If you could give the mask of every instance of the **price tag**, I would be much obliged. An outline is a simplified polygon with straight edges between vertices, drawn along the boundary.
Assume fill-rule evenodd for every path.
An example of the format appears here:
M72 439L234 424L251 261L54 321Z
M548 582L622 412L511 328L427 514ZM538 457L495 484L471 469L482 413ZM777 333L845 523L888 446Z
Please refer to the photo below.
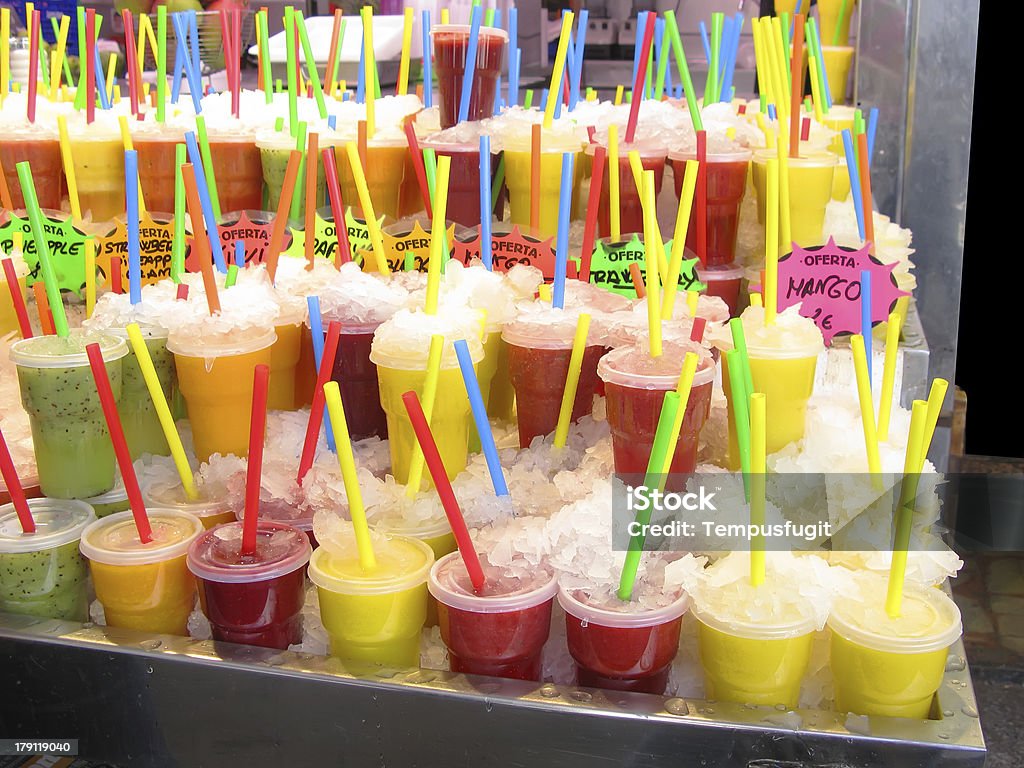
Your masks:
M422 227L421 222L417 220L410 231L398 233L384 231L383 236L384 247L389 266L392 271L405 271L406 257L411 257L413 271L427 272L430 258L430 243L431 235ZM449 243L453 242L455 227L454 223L449 226L446 235ZM362 253L365 260L365 254L372 249L367 248Z
M148 285L170 276L171 257L174 233L174 218L166 219L162 216L156 220L147 212L140 216L140 260L142 284ZM111 289L110 269L111 257L120 257L123 285L127 286L129 269L128 258L128 236L126 220L119 218L114 221L114 228L104 236L100 238L97 253L97 270L103 277L97 288Z
M639 262L642 272L645 266L645 245L637 232L629 240L613 243L604 239L597 241L591 261L591 282L610 291L636 299L636 292L630 272L630 263ZM697 258L682 260L678 283L680 290L705 290L705 285L699 281L696 272ZM671 253L671 240L664 245L666 254Z
M275 217L275 213L265 213L254 222L250 217L248 211L243 211L235 221L230 220L220 225L220 234L225 255L230 263L234 263L235 243L240 240L244 243L246 264L259 264L265 260L271 239Z
M519 264L536 267L541 270L546 280L554 279L556 255L552 237L542 240L523 233L515 224L510 231L492 233L492 266L495 271L505 272ZM466 241L455 241L452 251L452 256L468 266L473 260L480 259L482 245L478 229L476 237ZM567 275L571 277L578 273L578 260L570 256L567 265Z
M56 212L44 212L43 225L53 268L59 288L84 295L84 263L85 245L90 236L75 224L72 216ZM0 248L9 254L13 247L13 232L20 231L23 235L23 257L30 271L26 284L31 285L42 277L35 242L28 217L23 218L12 212L7 220L0 228Z

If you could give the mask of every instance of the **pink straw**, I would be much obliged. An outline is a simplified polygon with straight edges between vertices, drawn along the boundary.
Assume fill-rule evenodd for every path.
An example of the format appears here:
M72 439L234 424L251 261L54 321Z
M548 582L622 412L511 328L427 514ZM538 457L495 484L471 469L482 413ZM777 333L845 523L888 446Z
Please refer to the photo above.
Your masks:
M480 562L437 447L418 398L413 390L401 395L428 468L452 530L475 592L479 593L484 587L485 579Z
M176 295L176 300L187 300L189 291L189 287L187 283L182 283L177 286Z
M117 408L100 347L95 343L87 345L86 350L98 394L126 491L140 540L145 545L153 540L152 531Z
M331 321L328 327L312 403L297 476L297 483L301 485L306 474L312 466L319 435L325 405L324 386L331 378L339 342L341 325L336 321Z
M87 124L92 124L95 119L96 83L95 58L95 9L86 7L86 65L86 112Z
M335 267L340 269L340 265L351 261L351 249L348 237L342 194L337 174L336 159L334 146L322 150L321 154L327 185L329 199L336 230L337 248L335 259Z
M141 76L136 49L133 17L131 11L124 8L121 12L123 24L125 31L125 40L130 103L132 115L139 115L139 80Z
M270 370L268 365L256 365L254 373L248 456L247 462L242 541L240 551L242 555L254 555L256 551L262 469L267 413L267 402Z
M592 177L581 253L581 266L578 279L588 283L590 279L590 270L593 252L598 211L603 180L606 151L605 147L597 146L594 153Z
M646 78L647 66L654 33L656 13L650 12L647 17L643 42L642 54L637 70L637 76L633 86L632 97L625 139L626 143L634 142L638 119L640 103L643 99L643 89Z
M0 429L0 470L24 534L32 534L36 532L36 525L32 515L12 458L2 431Z
M30 28L29 33L30 40L29 53L29 72L28 85L27 116L30 123L35 123L38 82L39 52L39 43L41 18L39 10L33 10L29 23Z
M702 343L706 325L706 318L698 316L693 318L693 324L691 330L691 341Z

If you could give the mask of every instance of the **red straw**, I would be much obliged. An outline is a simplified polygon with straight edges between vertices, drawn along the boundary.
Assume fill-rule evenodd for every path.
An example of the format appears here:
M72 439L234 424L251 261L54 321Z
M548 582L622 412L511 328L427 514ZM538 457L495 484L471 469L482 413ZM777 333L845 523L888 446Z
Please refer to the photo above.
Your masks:
M531 168L530 201L531 205L530 212L530 226L533 233L539 233L540 205L541 152L541 125L536 123L532 126L531 143Z
M110 262L111 272L111 285L113 293L120 295L123 293L123 278L121 264L121 258L118 256L111 256Z
M483 589L485 580L478 556L474 547L442 460L418 398L415 392L411 391L401 395L425 460L457 543L475 592L479 593Z
M182 283L177 285L176 298L178 300L187 300L189 291L189 287L187 283Z
M36 532L36 525L32 515L12 458L2 431L0 429L0 471L24 534L32 534Z
M790 157L795 158L799 157L800 125L800 105L802 101L804 87L803 70L804 26L804 14L797 14L794 18L794 36L791 66L791 77L792 83L791 94Z
M858 162L860 170L861 195L862 199L865 239L873 248L875 237L874 231L872 194L867 141L867 135L862 133L857 136Z
M202 277L207 300L209 313L213 315L221 311L216 282L213 274L212 255L210 249L207 232L201 209L195 177L194 166L190 163L184 163L181 168L186 193L187 209L193 225L193 247L196 251Z
M39 44L41 18L39 10L34 10L29 20L30 26L29 65L27 111L27 116L30 123L35 123L37 94L38 90Z
M306 474L312 466L321 426L325 404L324 385L331 379L339 341L341 326L338 321L331 321L328 327L308 422L296 482L301 485Z
M647 17L641 57L638 65L636 79L633 85L633 93L625 137L626 143L632 143L635 138L635 134L638 122L640 103L643 99L643 89L646 78L647 67L655 28L656 13L650 12Z
M743 115L745 115L746 111L746 104L742 104L738 106L738 114Z
M646 294L646 289L642 272L639 263L635 261L630 263L629 268L629 272L638 298L641 299L645 298Z
M256 544L260 499L261 479L267 412L267 403L270 368L266 365L256 365L254 373L250 425L249 446L247 462L242 541L240 552L244 555L254 555L256 551Z
M305 203L304 253L309 271L314 268L316 227L315 220L317 201L317 181L319 157L318 144L318 134L310 133L308 137L308 146L306 156Z
M697 204L695 219L696 229L696 244L697 254L702 265L706 265L707 241L707 153L707 134L703 130L697 132L696 138L698 167L698 175L696 192Z
M48 298L45 290L45 286L42 281L38 281L33 286L42 333L44 335L55 335L55 329L52 314L50 310Z
M427 218L432 220L432 210L423 157L418 142L411 117L405 123L404 128L407 138L408 145L418 184L424 203Z
M330 203L336 231L337 247L335 255L335 268L340 268L340 264L351 262L351 251L345 218L342 194L337 174L336 157L334 147L322 149L321 156L324 167Z
M592 125L587 127L588 139L590 144L594 144L595 142L596 127Z
M803 118L801 123L800 138L801 141L808 141L810 132L811 124L810 118Z
M1 263L11 297L12 305L16 314L21 334L23 339L32 338L33 334L24 297L22 294L19 279L15 270L13 262L10 258L4 258Z
M110 436L140 540L144 544L153 540L151 528L118 412L100 347L95 343L87 345L86 350Z
M86 110L87 124L93 124L95 117L96 83L95 60L95 9L86 7L86 100Z
M134 25L132 12L126 8L121 11L123 24L125 31L126 61L131 111L133 115L139 115L139 93L140 89L139 82L141 77L135 41Z
M233 51L234 55L232 60L235 74L234 81L234 86L232 90L232 110L235 117L240 118L241 63L242 33L242 27L241 8L236 6L232 9L233 25Z
M272 283L275 279L277 264L283 244L294 189L302 156L302 152L296 149L291 151L280 196L278 208L275 219L266 259L267 271Z
M592 167L593 167L591 184L581 252L581 266L579 274L579 281L590 282L590 271L594 245L598 211L603 180L606 152L605 147L597 146L594 153Z
M702 343L706 325L706 318L698 316L693 318L693 324L691 330L691 341Z

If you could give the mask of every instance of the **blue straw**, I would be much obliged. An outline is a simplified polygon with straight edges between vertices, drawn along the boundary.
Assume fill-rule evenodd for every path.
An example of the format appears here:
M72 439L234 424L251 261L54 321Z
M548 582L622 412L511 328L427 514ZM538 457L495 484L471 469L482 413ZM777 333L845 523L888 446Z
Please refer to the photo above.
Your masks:
M481 444L496 495L500 497L510 495L503 473L476 375L471 355L465 340L456 340L454 345Z
M874 146L878 123L879 111L878 107L872 107L869 113L867 129L868 159L869 168L872 163Z
M711 57L711 49L706 22L702 20L699 23L699 28L703 46L705 53L706 62L710 65Z
M768 114L770 120L776 120L776 109L774 104L768 104Z
M337 116L333 114L330 114L327 119L328 127L332 130L336 130L336 124Z
M561 168L561 182L559 202L559 212L554 279L552 298L552 306L560 309L564 308L565 294L565 285L567 274L568 246L570 222L570 215L573 184L573 165L574 157L573 153L563 153Z
M719 82L722 82L728 62L729 51L732 41L732 32L733 22L732 17L726 16L723 18L722 27L720 49L720 57L718 74Z
M198 32L198 19L196 11L189 11L188 14L189 27L191 40L192 64L192 68L197 81L201 80L202 65L201 62ZM200 82L200 91L202 90Z
M546 107L548 95L548 89L544 88L546 89L542 89L539 104L539 110L542 114L546 111Z
M821 43L820 32L817 25L814 26L815 34L815 46L816 54L821 65L822 78L824 83L824 88L825 92L824 97L829 110L830 110L833 104L828 76L827 69L824 65Z
M684 87L681 83L675 87L675 94L674 94L677 99L682 99L684 95Z
M316 370L320 370L325 342L325 336L322 323L322 318L319 298L315 296L307 296L307 303ZM334 437L328 414L325 409L323 420L328 448L333 452L336 452Z
M470 36L467 47L467 52L458 117L459 123L469 120L469 112L475 69L476 71L478 42L482 11L481 6L477 5L472 7Z
M208 237L216 268L222 273L226 273L227 268L219 231L219 225L214 215L205 171L196 138L195 133L190 131L185 134L186 145L190 162L196 170L195 176L203 214L207 227Z
M495 115L499 114L504 102L502 95L502 78L500 74L496 77L496 84L493 110Z
M860 189L860 178L854 150L852 136L849 129L843 129L842 134L851 188L851 193L853 197L859 235L863 242L865 236L865 221Z
M423 72L423 101L426 108L432 107L432 50L430 34L431 21L429 10L424 10L421 17L423 58L422 62Z
M104 110L109 110L111 106L106 90L105 77L102 71L102 64L99 50L96 46L94 49L95 67L96 84L99 95L100 106Z
M491 212L491 164L490 139L488 135L481 135L479 142L479 188L481 223L480 227L481 245L481 260L488 271L492 271Z
M126 150L124 156L127 208L128 270L130 301L134 305L141 303L141 263L140 222L138 188L138 163L137 152L133 150Z
M196 114L201 113L201 83L193 68L193 62L190 56L188 37L187 18L185 14L175 13L172 17L178 43L182 48L182 55L185 74L189 84L190 92Z
M357 80L356 103L365 103L365 44L360 47L360 58L358 67Z
M634 47L634 55L632 72L630 84L635 83L642 51L642 43L647 17L647 12L643 11L638 14Z
M245 249L245 244L243 240L235 240L235 265L240 269L245 268L246 264L245 263L246 256Z
M570 86L570 99L569 106L570 110L575 109L580 97L582 71L589 17L588 9L582 9L579 14L575 49L573 53L573 68Z
M180 94L184 64L182 42L175 24L175 54L173 70L173 79L170 99L172 104L177 104ZM174 21L172 14L172 25Z
M726 64L722 78L722 102L731 102L733 90L733 80L737 55L744 19L743 14L737 14L731 26L731 37L728 41L728 52ZM729 20L725 19L727 24Z
M872 369L872 305L871 272L864 269L861 273L861 310L862 334L864 341L867 362L869 386L871 381Z
M521 58L521 54L518 48L518 9L514 7L509 9L509 70L508 74L509 104L518 105L519 101L519 70Z

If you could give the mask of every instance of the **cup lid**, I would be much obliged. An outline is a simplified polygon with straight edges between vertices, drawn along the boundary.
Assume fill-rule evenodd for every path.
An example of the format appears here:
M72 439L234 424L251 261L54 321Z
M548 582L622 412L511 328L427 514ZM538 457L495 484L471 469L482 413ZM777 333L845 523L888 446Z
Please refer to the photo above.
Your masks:
M86 349L88 344L99 343L104 362L111 362L127 356L129 349L127 343L122 339L107 333L83 331L75 329L65 338L53 335L38 336L14 342L10 350L10 358L16 365L34 368L58 368L85 367L89 365Z
M255 555L242 555L240 551L243 532L243 522L227 523L206 531L193 540L188 549L187 562L190 571L199 578L222 583L247 583L272 579L294 571L306 565L312 552L308 537L304 532L283 523L262 520L258 523Z
M253 328L227 334L219 334L213 337L197 338L189 332L172 332L168 338L167 349L174 354L190 357L201 357L209 359L225 356L239 355L258 351L270 346L277 340L276 331L272 328Z
M695 352L698 356L698 365L691 386L695 387L712 383L715 375L715 363L707 348L695 342L667 342L663 344L663 354L655 358L651 357L647 349L638 343L618 347L602 357L598 364L597 372L604 382L636 389L674 390L677 386L687 352Z
M465 32L468 36L471 32L471 25L467 24L435 24L431 26L430 32L431 36L446 33L460 33ZM481 25L478 32L482 36L496 36L502 38L506 43L509 39L508 33L503 29L496 27Z
M456 609L478 613L501 613L526 609L540 604L553 598L558 587L554 572L545 566L533 567L527 578L505 576L500 568L484 564L485 585L482 595L474 592L461 553L456 551L438 560L431 569L428 584L429 591L438 601Z
M811 150L802 152L801 157L787 158L788 165L797 167L820 166L835 166L838 162L838 155L825 150ZM778 157L777 149L759 149L753 153L753 161L757 164L764 164L770 159Z
M54 548L79 539L86 527L96 519L93 507L84 501L43 498L28 499L29 508L36 524L36 533L24 534L12 502L0 507L0 553L9 554L34 552Z
M179 510L160 508L146 508L153 533L153 541L143 544L139 539L131 511L116 513L91 523L82 534L81 551L88 559L101 563L118 566L140 565L168 560L184 555L192 541L205 529L197 516Z
M746 148L738 147L734 150L729 152L706 152L706 162L712 163L721 162L741 162L750 161L753 154L751 150ZM696 159L697 154L695 149L691 150L673 150L668 153L668 159L683 161Z
M204 496L201 489L197 489L201 497L195 500L189 500L185 494L183 486L179 483L163 482L148 483L143 490L144 501L149 506L177 510L190 513L200 518L222 513L229 510L227 504L222 500L212 499Z
M426 582L430 569L434 562L434 554L428 545L415 538L403 536L387 536L374 539L374 552L377 562L377 568L371 572L363 571L354 544L343 552L319 547L310 558L308 573L310 579L316 586L332 592L354 595L374 595L394 593L410 589Z
M313 531L313 525L314 509L310 507L298 506L292 504L283 499L274 498L260 502L260 519L285 524L303 531ZM244 506L240 506L233 511L238 522L244 519Z
M615 607L594 605L590 594L585 589L558 587L558 601L566 613L589 623L604 626L622 628L648 627L667 623L680 617L689 609L691 600L689 595L680 589L680 595L667 605L656 608L645 608L636 602L619 602Z
M743 277L745 273L744 267L736 263L721 265L712 265L704 266L700 264L696 265L696 272L698 277L701 282L710 282L739 279Z
M962 625L960 609L953 600L938 588L906 585L903 593L900 616L893 619L885 610L885 583L879 579L875 589L859 600L855 595L835 598L827 624L833 631L853 643L878 651L894 653L924 653L947 648L962 635Z

